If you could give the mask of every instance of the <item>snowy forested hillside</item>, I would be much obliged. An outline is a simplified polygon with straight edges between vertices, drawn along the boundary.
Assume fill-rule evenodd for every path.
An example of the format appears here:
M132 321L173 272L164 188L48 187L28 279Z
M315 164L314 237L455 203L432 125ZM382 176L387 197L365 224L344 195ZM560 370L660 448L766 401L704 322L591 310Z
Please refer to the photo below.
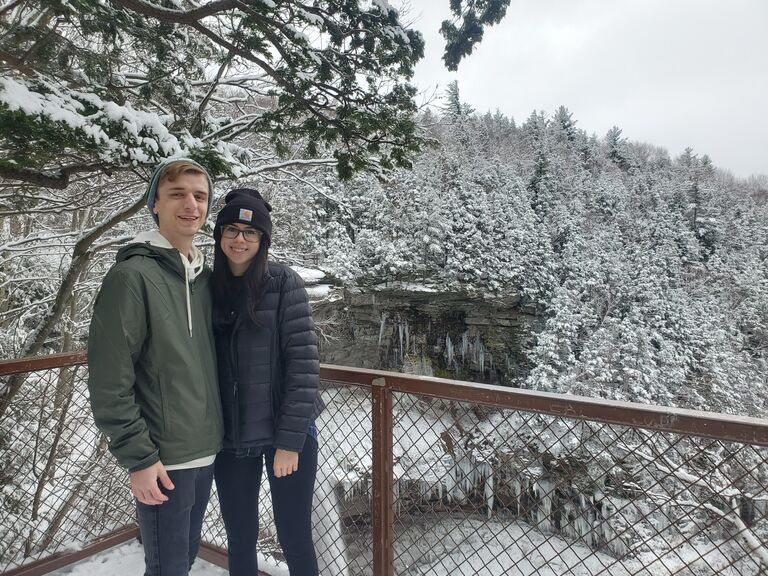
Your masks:
M318 268L350 293L395 285L441 296L445 308L458 299L485 303L484 311L513 306L536 322L521 322L520 365L511 384L535 389L764 416L768 367L768 176L737 180L701 151L687 150L676 158L657 146L628 140L618 127L597 135L564 107L516 119L468 108L454 84L436 106L418 111L415 90L408 82L423 51L422 40L384 0L189 4L172 0L149 2L82 0L59 3L9 2L0 15L0 358L83 349L94 297L114 254L139 231L154 226L141 197L154 163L169 156L189 155L205 164L216 177L214 212L229 188L246 185L258 187L275 207L274 259ZM574 511L576 520L556 528L566 537L600 548L613 532L639 536L635 553L677 554L672 548L657 552L654 530L689 540L698 525L666 526L668 517L693 506L696 522L713 513L746 536L736 506L764 515L762 452L670 440L600 426L499 412L455 416L453 406L397 405L398 506L416 493L423 502L462 505L479 495L493 533L508 512L551 532L550 512ZM94 431L83 435L84 453L61 450L58 441L91 424L81 377L66 369L52 378L10 376L0 383L3 506L11 514L40 524L23 538L7 532L3 543L29 556L39 531L43 548L78 499L94 466L109 456ZM371 409L341 394L327 424L329 447L348 445L354 464L339 462L344 497L368 491L370 446L355 440L348 421L369 422ZM477 517L455 527L447 507L432 519L429 535L455 530L469 544L457 551L423 550L451 556L445 571L475 569L465 554L487 536ZM477 335L441 333L441 355L449 359L492 348ZM63 508L55 510L50 482L66 475ZM342 316L320 327L324 337L351 330ZM570 544L569 565L581 563L585 549ZM398 323L401 364L410 333ZM669 499L658 502L659 477L669 486ZM697 466L708 472L717 482L701 483ZM211 251L210 223L199 242ZM545 560L532 555L531 570L539 571ZM655 527L637 520L650 509ZM621 524L604 521L618 508ZM610 553L623 555L624 536ZM413 542L433 543L414 530ZM583 517L600 528L591 532Z
M564 107L551 114L535 112L520 125L500 115L470 113L459 103L457 90L451 91L444 113L425 115L420 119L440 145L417 156L413 171L398 171L385 183L363 176L346 185L325 180L322 196L308 187L270 191L277 207L279 247L290 251L321 253L327 270L348 283L375 285L388 281L427 283L442 291L465 291L469 299L521 293L547 320L530 354L534 369L523 385L536 389L759 415L764 408L768 330L768 179L738 181L714 166L709 158L689 150L675 159L662 149L625 140L617 127L603 137L589 136Z

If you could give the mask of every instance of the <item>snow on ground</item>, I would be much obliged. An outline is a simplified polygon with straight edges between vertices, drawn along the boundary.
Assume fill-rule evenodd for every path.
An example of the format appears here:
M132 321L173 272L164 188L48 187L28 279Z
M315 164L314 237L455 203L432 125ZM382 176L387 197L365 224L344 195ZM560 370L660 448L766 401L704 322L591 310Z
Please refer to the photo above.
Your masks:
M421 522L403 526L401 518L395 521L399 536L395 544L395 574L445 576L461 575L494 576L558 576L566 574L574 576L658 576L704 574L716 573L723 576L740 576L737 570L722 562L726 560L714 549L706 562L700 558L664 557L643 568L646 560L642 558L618 561L610 555L595 551L584 545L539 532L526 523L511 519L495 518L491 520L446 514L428 523ZM135 576L143 572L143 554L140 544L134 541L109 550L75 565L52 573L56 576ZM198 558L189 576L226 576L227 571ZM286 566L275 567L260 558L260 567L272 576L289 576ZM369 574L369 568L355 574Z
M306 290L309 296L310 300L318 300L323 299L329 296L333 290L335 286L328 284L318 284L316 285L306 285Z
M65 575L74 576L100 576L108 574L110 576L135 576L143 573L144 565L143 550L141 544L134 540L134 541L118 546L81 562L52 573L53 576ZM198 558L190 571L190 576L226 576L229 572Z
M319 283L326 278L326 273L320 270L316 269L299 266L291 266L291 269L298 273L304 281L306 289L311 301L329 298L337 287L331 284L325 283ZM334 299L342 298L340 292Z
M144 567L143 548L136 540L113 548L76 564L51 573L52 576L135 576L143 573ZM190 576L227 576L228 571L199 558L195 562L190 572ZM270 576L289 576L287 568L284 564L278 568L266 558L259 556L260 568L269 571Z
M438 576L470 575L485 576L598 576L696 576L708 574L723 576L745 576L738 568L731 566L720 551L713 549L703 558L689 547L687 552L672 551L659 557L630 557L620 560L606 553L597 551L583 544L539 531L528 524L512 517L474 518L447 513L432 516L428 522L409 523L407 514L395 520L395 528L398 535L395 544L395 573L399 576L423 575ZM749 574L759 574L750 569Z
M377 291L396 290L400 290L412 292L420 292L435 293L439 291L437 286L430 284L399 281L391 281L389 282L379 284L375 287Z
M525 523L513 520L490 520L447 515L431 525L414 527L406 530L396 552L403 564L398 574L430 574L435 576L462 575L495 576L502 574L510 576L559 576L565 574L576 576L592 576L600 573L621 576L635 575L639 566L621 566L610 556L592 550L586 546L567 541L559 537L543 534Z
M291 266L291 269L300 275L306 284L316 284L326 276L325 272L317 269L310 268L299 266Z

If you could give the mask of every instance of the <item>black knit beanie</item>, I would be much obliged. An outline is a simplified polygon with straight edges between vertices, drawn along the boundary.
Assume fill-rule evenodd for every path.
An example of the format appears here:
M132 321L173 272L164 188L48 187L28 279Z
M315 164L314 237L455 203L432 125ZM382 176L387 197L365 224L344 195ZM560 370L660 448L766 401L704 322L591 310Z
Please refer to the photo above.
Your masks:
M259 230L271 241L272 224L270 214L272 207L263 198L257 190L249 188L237 188L227 193L224 206L217 215L214 236L217 244L221 237L221 227L226 224L237 223L245 224Z

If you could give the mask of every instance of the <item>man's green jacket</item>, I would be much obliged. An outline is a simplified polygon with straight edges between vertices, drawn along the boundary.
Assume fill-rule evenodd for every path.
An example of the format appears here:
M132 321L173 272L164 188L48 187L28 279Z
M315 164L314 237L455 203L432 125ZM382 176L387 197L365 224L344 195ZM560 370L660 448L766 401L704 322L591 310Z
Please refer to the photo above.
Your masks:
M212 292L210 284L210 270L201 264L199 272L190 282L178 250L137 243L126 246L118 252L117 262L107 274L95 304L88 345L89 387L95 423L109 437L109 448L121 466L132 472L146 468L159 460L165 465L181 464L216 454L221 446L223 431L221 406L217 380L215 348L211 326Z

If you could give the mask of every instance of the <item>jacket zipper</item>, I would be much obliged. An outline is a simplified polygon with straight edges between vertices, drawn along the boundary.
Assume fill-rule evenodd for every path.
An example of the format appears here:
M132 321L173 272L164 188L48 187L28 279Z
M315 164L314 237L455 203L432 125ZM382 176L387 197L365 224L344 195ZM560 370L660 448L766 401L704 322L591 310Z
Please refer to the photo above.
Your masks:
M233 438L235 451L240 449L240 429L239 406L238 390L239 366L239 357L237 353L237 329L240 323L240 318L238 317L233 325L230 341L230 360L232 372L233 384L233 413L234 431Z

